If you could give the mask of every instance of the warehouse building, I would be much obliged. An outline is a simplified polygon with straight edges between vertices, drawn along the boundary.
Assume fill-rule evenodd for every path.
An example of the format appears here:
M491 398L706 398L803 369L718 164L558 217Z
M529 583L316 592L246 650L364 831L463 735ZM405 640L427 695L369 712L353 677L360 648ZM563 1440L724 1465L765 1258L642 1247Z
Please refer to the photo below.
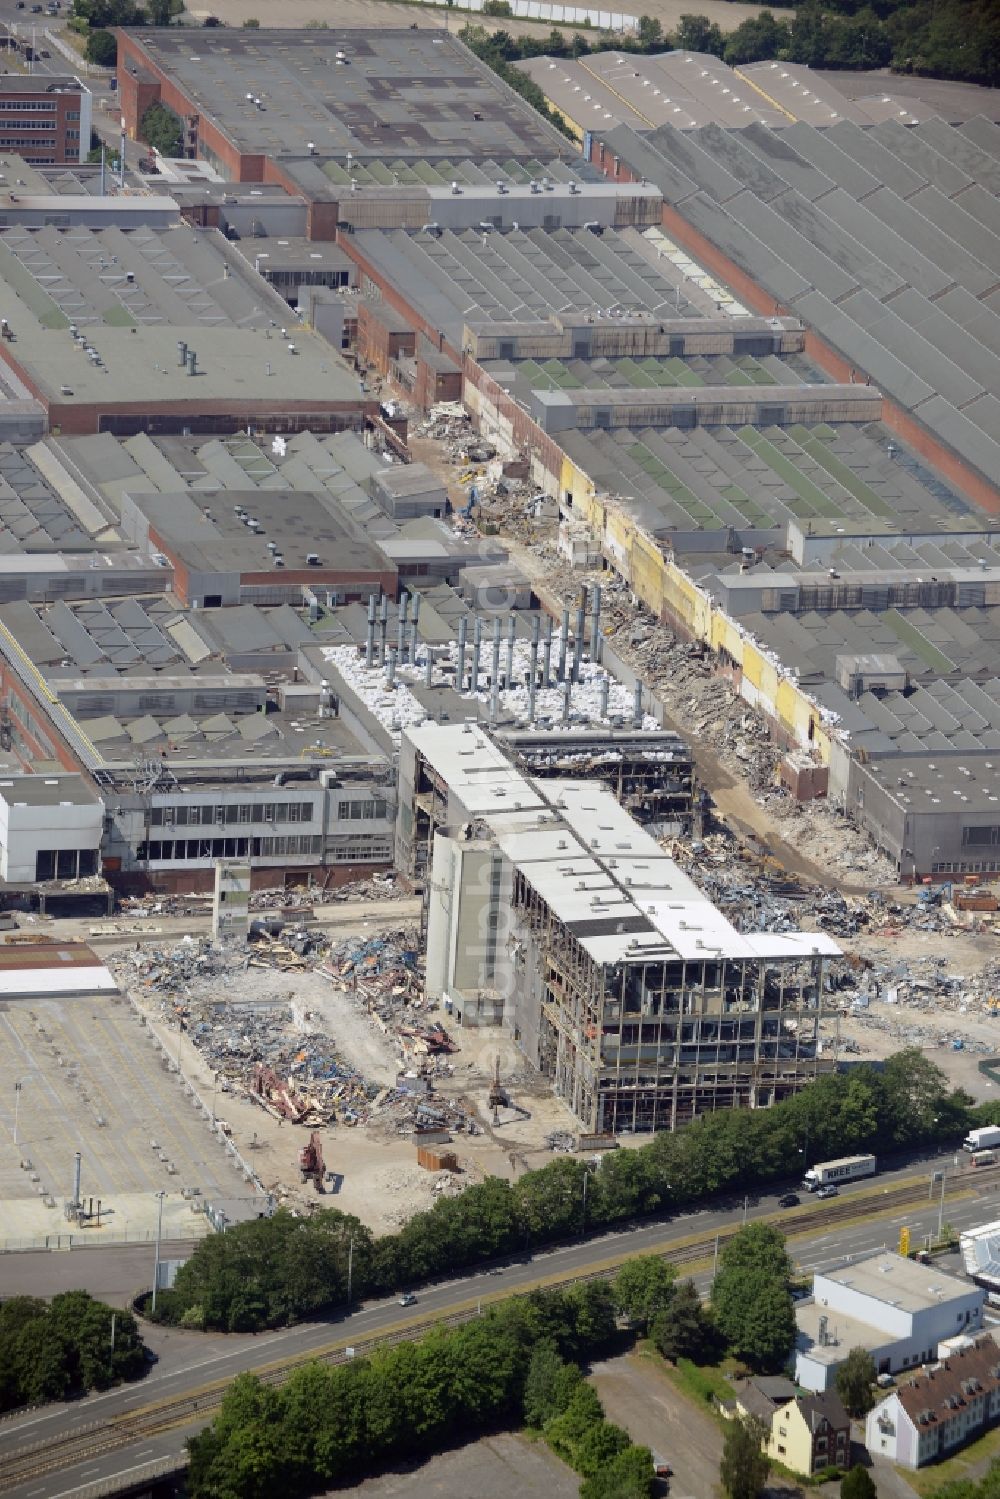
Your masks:
M250 607L184 612L172 598L156 597L34 607L26 602L0 605L0 686L5 706L2 726L9 753L24 767L81 772L103 801L106 817L102 841L103 871L120 889L210 890L219 858L251 860L255 885L307 880L321 870L334 884L391 864L394 768L340 721L336 697L312 663L309 624L287 605L263 611Z
M268 422L272 429L333 431L359 426L379 409L337 351L311 331L282 328L290 319L287 301L265 285L220 233L194 232L175 216L171 228L142 223L134 228L74 226L72 233L52 222L39 229L13 225L0 231L0 312L5 324L0 346L0 390L10 397L34 398L52 426L65 433L162 431L228 432Z
M466 1025L504 1018L529 1061L546 1075L589 1133L673 1128L715 1108L766 1105L793 1092L834 1063L818 1045L825 961L839 950L825 934L739 934L602 785L587 781L529 779L513 768L499 747L474 725L427 725L403 731L399 817L414 821L430 780L447 796L434 839L427 914L427 988Z
M625 125L610 128L591 144L590 157L615 178L641 175L662 189L664 231L716 275L753 311L793 313L809 328L808 352L835 378L874 381L888 400L890 426L971 498L996 511L1000 475L997 391L1000 387L1000 308L994 268L1000 261L1000 217L997 212L1000 154L996 134L973 123L954 127L935 117L914 123L898 114L866 126L844 116L820 128L800 116L778 132L758 123L736 130L712 124L683 132L668 122L642 134Z
M766 62L731 68L714 55L677 50L654 55L643 55L609 50L575 58L535 57L515 64L540 88L549 106L557 112L581 141L604 130L614 121L643 134L667 124L678 130L693 131L712 124L736 130L756 125L778 131L799 120L824 128L843 118L864 126L892 117L912 126L935 112L919 100L889 91L856 100L848 97L831 80L800 64Z
M259 34L229 30L198 35L197 53L181 30L121 32L118 68L120 99L128 133L134 140L146 109L160 102L182 118L185 155L206 159L224 176L237 182L282 180L281 159L384 158L386 154L442 160L460 159L514 161L570 157L575 149L447 31L333 28L320 31L272 30Z
M980 1288L942 1270L884 1250L813 1276L812 1298L796 1304L797 1337L795 1363L795 1381L807 1390L822 1391L834 1387L837 1369L853 1348L861 1347L870 1353L879 1374L895 1374L937 1360L939 1344L982 1327L985 1294Z
M122 530L144 552L163 553L173 569L177 595L185 606L209 609L243 603L301 603L304 590L320 591L328 603L365 599L372 593L396 596L398 572L330 496L285 490L228 491L220 504L215 496L180 493L134 494L122 498Z

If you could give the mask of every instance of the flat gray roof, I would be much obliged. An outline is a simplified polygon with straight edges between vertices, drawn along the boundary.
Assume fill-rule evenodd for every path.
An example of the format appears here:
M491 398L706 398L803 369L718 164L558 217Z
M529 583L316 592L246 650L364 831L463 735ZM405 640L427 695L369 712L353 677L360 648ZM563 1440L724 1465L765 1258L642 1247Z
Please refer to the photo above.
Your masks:
M287 305L215 231L178 226L167 230L12 228L0 232L0 310L16 336L10 352L53 402L73 404L185 401L204 406L214 400L362 403L359 379L334 348L309 330L294 329L294 355L280 335L281 322L292 319ZM198 355L198 373L192 377L180 363L178 345L182 339ZM88 346L100 356L99 364L88 355Z
M331 496L294 490L231 490L220 496L162 493L136 495L132 501L165 546L189 567L217 573L274 571L274 555L282 556L286 569L306 569L308 553L318 555L317 575L331 570L375 574L387 570L384 554L354 529ZM236 512L237 505L260 524L260 532L249 529Z
M79 774L51 776L38 774L5 777L0 773L0 798L9 805L56 806L68 803L79 806L95 806L99 800L94 791Z
M245 154L307 157L312 146L318 156L342 156L346 150L378 159L390 151L409 156L523 157L572 156L577 149L504 85L454 37L440 30L330 28L318 30L147 29L129 34L154 65L170 77L198 110Z
M885 1250L865 1257L856 1259L835 1269L823 1272L816 1278L831 1282L910 1313L939 1307L951 1298L985 1295L972 1284L935 1266L927 1266L907 1257Z
M55 75L45 74L23 75L7 73L0 75L0 97L7 95L37 95L42 96L56 92L74 91L79 92L84 91L84 86L75 75Z

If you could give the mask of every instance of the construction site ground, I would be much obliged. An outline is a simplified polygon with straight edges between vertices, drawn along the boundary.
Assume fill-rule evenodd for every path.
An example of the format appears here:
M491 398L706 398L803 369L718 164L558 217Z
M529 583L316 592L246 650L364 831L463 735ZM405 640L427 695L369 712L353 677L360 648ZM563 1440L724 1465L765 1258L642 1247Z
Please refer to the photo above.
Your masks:
M864 1007L839 1018L839 1038L858 1047L852 1059L877 1061L911 1045L920 1048L944 1071L953 1085L963 1087L980 1102L1000 1099L1000 1089L979 1068L984 1059L1000 1055L1000 942L992 929L967 933L947 928L928 931L904 923L897 928L884 928L841 941L844 950L870 964L871 992ZM838 1025L831 1019L821 1029L831 1039ZM962 1041L961 1049L954 1048L956 1038Z
M435 1093L447 1103L452 1102L477 1121L479 1133L455 1132L450 1142L437 1148L457 1154L458 1173L429 1171L417 1164L417 1142L409 1129L400 1134L396 1112L374 1110L367 1123L336 1123L319 1129L326 1169L333 1177L322 1196L299 1179L298 1154L311 1130L275 1117L250 1098L216 1088L216 1073L188 1033L181 1032L159 993L130 989L150 1025L205 1103L211 1100L216 1114L266 1189L295 1211L309 1212L322 1205L356 1214L377 1233L394 1231L415 1212L430 1207L440 1192L455 1192L489 1174L510 1178L551 1158L546 1136L575 1129L573 1119L540 1078L532 1078L509 1037L494 1028L455 1032L458 1049L448 1057L448 1070L435 1073ZM239 1004L253 1011L287 1005L290 1000L312 1013L316 1028L335 1039L338 1051L371 1082L389 1090L402 1066L398 1048L348 991L339 988L317 971L289 974L267 969L238 971ZM501 1110L497 1128L489 1104L490 1084L498 1054L505 1088L530 1117L514 1119L513 1110Z

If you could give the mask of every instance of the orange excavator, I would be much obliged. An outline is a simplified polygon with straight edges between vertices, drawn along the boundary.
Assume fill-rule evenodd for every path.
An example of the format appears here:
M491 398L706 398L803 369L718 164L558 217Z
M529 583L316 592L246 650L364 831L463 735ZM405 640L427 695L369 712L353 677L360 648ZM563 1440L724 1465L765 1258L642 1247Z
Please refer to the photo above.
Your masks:
M324 1193L325 1165L321 1141L317 1132L312 1132L308 1141L299 1151L299 1166L302 1183L311 1180L317 1193Z

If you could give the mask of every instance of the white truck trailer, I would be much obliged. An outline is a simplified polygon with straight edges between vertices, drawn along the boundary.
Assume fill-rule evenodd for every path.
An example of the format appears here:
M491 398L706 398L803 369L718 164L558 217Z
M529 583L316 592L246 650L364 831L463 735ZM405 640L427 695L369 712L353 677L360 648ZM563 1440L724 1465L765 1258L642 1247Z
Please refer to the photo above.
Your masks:
M963 1142L963 1149L969 1152L973 1152L1000 1147L1000 1126L987 1126L972 1129Z
M839 1185L843 1183L875 1175L877 1170L877 1161L875 1155L859 1155L818 1163L806 1170L802 1187L811 1192L828 1185Z

